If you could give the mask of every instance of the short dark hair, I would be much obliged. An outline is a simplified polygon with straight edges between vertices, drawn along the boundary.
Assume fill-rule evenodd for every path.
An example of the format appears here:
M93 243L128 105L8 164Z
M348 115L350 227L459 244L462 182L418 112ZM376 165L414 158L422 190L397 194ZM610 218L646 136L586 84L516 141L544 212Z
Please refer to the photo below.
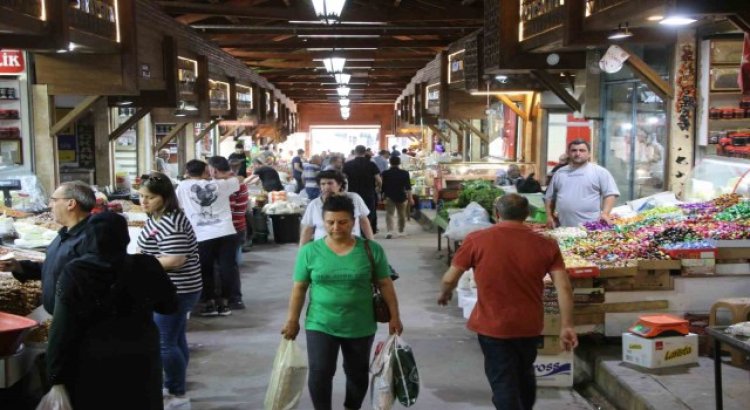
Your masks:
M244 150L244 143L242 142L237 142L235 146L235 148L239 148Z
M230 166L228 161L225 157L219 156L213 156L208 159L208 164L215 169L221 172L226 172L230 171Z
M400 157L396 156L392 156L389 158L389 162L391 166L398 166L401 164L401 160Z
M324 216L326 212L345 212L349 213L352 219L354 219L355 211L355 207L353 201L346 195L330 195L323 204L322 211Z
M96 206L96 198L93 189L87 184L81 181L69 181L71 182L66 182L60 185L64 190L64 197L74 199L81 210L88 213Z
M590 152L591 151L591 147L589 142L583 139L573 139L568 145L568 150L570 150L573 145L584 145L586 146L588 151Z
M332 179L336 181L341 186L341 190L346 190L346 179L343 173L339 171L333 170L326 170L318 173L316 177L316 182L319 186L322 179Z
M379 153L379 155L383 156L384 155L389 156L390 154L391 153L387 150L380 150Z
M164 204L164 208L163 213L166 214L179 210L179 203L173 184L169 177L162 173L158 172L153 172L141 176L141 187L145 188L152 194L157 195L162 197Z
M365 154L367 150L365 146L361 145L357 145L354 150L354 153L358 155L360 155Z
M230 161L229 160L229 165L230 169L234 172L238 172L241 168L244 161L240 159L234 159Z
M405 153L406 153L409 151L405 148L400 152Z
M504 195L498 199L495 204L495 211L503 220L518 221L524 221L528 217L530 213L528 200L526 197L512 193Z
M202 177L205 172L207 164L200 160L195 159L187 162L185 166L186 171L189 176L194 177Z
M305 150L304 152L304 149L298 149L297 152L299 154L304 154Z

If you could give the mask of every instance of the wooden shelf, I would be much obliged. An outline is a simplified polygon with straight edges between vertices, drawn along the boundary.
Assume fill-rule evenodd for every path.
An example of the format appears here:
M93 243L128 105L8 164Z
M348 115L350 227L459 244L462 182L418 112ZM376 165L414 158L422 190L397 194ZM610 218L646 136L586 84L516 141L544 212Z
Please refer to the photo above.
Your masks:
M726 122L750 122L750 117L746 118L742 118L722 119L713 119L709 118L709 121Z

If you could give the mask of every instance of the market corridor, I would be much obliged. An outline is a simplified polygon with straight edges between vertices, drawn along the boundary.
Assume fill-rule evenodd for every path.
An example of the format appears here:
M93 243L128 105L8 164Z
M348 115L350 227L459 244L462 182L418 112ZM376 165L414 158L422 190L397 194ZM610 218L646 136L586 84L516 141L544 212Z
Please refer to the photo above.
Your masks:
M192 410L217 409L261 409L276 349L280 339L279 333L285 318L297 245L257 245L247 254L241 267L244 298L248 310L234 311L231 317L213 318L194 317L190 320L188 338L192 354L188 372L188 394L192 399ZM404 326L403 338L413 346L422 379L422 388L415 409L453 410L492 409L490 390L483 372L482 356L474 334L466 330L461 311L454 306L442 308L436 305L440 277L445 270L444 260L437 259L435 233L425 232L412 220L407 226L408 238L377 240L384 245L390 261L401 277L396 283ZM592 409L584 399L567 389L540 389L536 409ZM343 403L344 383L343 371L339 367L334 383L333 402L337 405ZM298 408L306 410L313 408L306 391ZM376 341L384 339L387 329L381 324ZM369 395L362 408L370 409ZM298 340L304 345L304 331Z

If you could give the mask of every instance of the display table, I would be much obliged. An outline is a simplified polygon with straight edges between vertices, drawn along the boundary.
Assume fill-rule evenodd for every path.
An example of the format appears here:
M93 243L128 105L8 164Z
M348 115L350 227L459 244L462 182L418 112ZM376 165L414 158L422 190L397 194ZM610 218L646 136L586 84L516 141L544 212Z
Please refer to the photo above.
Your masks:
M731 335L724 333L725 327L706 327L706 331L710 337L714 339L714 363L715 383L716 409L719 410L723 409L723 403L721 363L721 343L725 343L747 354L750 354L750 343L741 340Z

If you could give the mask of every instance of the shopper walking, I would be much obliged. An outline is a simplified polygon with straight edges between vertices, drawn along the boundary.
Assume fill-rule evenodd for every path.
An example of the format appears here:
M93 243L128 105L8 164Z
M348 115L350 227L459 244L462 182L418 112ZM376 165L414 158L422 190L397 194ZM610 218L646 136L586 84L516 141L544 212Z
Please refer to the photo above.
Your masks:
M292 173L293 177L296 182L296 188L295 193L299 193L304 187L304 182L302 178L303 170L303 166L304 160L303 156L305 152L302 148L297 150L297 156L293 157L291 162L292 168Z
M313 155L308 163L303 164L303 179L305 186L305 190L307 195L310 200L316 199L320 194L320 189L317 182L317 175L320 173L321 169L322 158L318 155Z
M602 220L609 221L611 212L620 194L614 178L608 170L596 164L590 163L590 146L588 142L580 138L569 143L568 148L569 163L555 173L545 195L545 202L547 218L547 226L553 228L557 226L574 227L587 222Z
M242 299L241 288L241 282L239 274L239 268L243 259L242 255L245 244L247 240L247 222L246 215L248 211L249 196L247 185L240 183L238 191L232 194L229 199L232 216L232 222L237 233L236 242L236 260L237 268L236 283L238 288L234 290L235 296L230 293L229 302L229 308L233 310L242 310L246 308ZM229 161L229 167L233 176L238 177L237 171L240 165L235 161ZM223 164L214 164L214 167L220 171Z
M385 201L386 211L386 220L387 230L386 239L390 239L395 235L401 237L405 236L405 228L407 212L407 207L415 205L411 190L411 185L409 172L404 170L400 169L401 157L391 157L389 160L390 168L382 173L382 190ZM398 214L398 232L395 231L394 215Z
M168 165L171 154L170 150L166 148L159 150L155 162L155 167L156 171L171 177L171 172Z
M325 222L323 218L323 205L325 201L334 196L346 196L351 199L354 204L354 215L355 219L352 229L352 234L356 236L361 236L369 239L373 239L373 234L368 217L370 211L367 206L359 195L355 193L346 191L346 182L343 174L336 171L323 171L318 174L317 179L321 193L319 197L309 203L306 208L301 221L300 247L311 241L324 238L327 233Z
M309 288L310 298L305 323L309 369L308 386L314 408L318 410L330 410L332 406L332 382L336 369L339 350L342 352L346 377L346 395L343 407L349 409L359 409L367 391L368 385L370 353L377 327L374 317L371 289L373 270L377 278L377 282L390 311L389 332L401 334L402 328L395 289L391 279L386 256L381 246L374 242L355 237L351 232L355 222L354 203L346 196L337 195L329 198L323 205L323 216L328 233L326 237L303 246L298 253L294 275L294 283L289 305L287 322L281 333L288 339L295 339L300 329L299 321ZM371 250L373 261L369 260L367 246Z
M229 197L239 189L240 182L228 172L224 172L213 169L209 171L206 163L198 160L191 160L186 165L188 177L178 185L176 192L179 203L192 226L197 238L201 271L203 280L203 290L200 301L203 303L202 316L231 316L231 310L228 306L228 299L237 294L239 290L236 257L236 232L233 225ZM218 295L215 286L214 265L218 265L219 275L222 285ZM224 157L211 157L212 164L218 161L227 162Z
M372 160L378 168L381 174L389 168L389 163L390 153L386 150L381 150L378 156L375 156Z
M495 226L468 235L455 255L442 280L442 290L438 299L438 305L446 305L464 271L473 269L479 299L466 326L478 334L479 343L485 358L485 372L493 392L492 401L497 409L532 409L536 395L536 383L533 365L536 358L537 342L543 328L543 279L550 272L557 291L562 325L560 336L561 346L568 351L577 346L577 337L573 328L572 315L573 299L571 287L559 248L555 240L534 232L523 223L530 213L527 198L516 194L507 194L496 201L495 210L498 222Z
M189 352L186 337L187 316L199 300L202 288L202 281L197 240L189 220L180 209L175 190L170 180L162 173L152 173L141 177L142 182L139 191L140 202L147 214L148 218L137 240L138 247L141 253L155 257L167 273L177 292L178 306L176 311L171 313L154 313L154 321L159 329L161 349L161 360L164 370L164 382L165 404L172 406L185 405L190 402L186 396L186 372L189 361Z
M161 410L163 406L161 390L162 371L159 355L159 334L152 317L154 313L171 314L178 308L175 289L156 258L146 255L128 255L126 250L129 239L126 219L116 214L105 212L92 217L86 226L87 234L82 255L66 264L60 277L56 297L56 306L50 330L47 352L47 364L50 383L54 386L63 385L70 396L72 407L77 410L97 409L146 409Z
M235 174L243 177L247 177L247 173L246 169L247 165L247 157L244 150L244 143L240 140L235 146L235 151L227 158L230 162L235 160L240 162L239 168Z
M85 228L91 211L96 203L94 193L90 186L80 181L62 183L49 198L49 205L55 222L63 226L56 237L47 248L45 261L42 263L30 261L19 261L12 259L0 261L0 271L11 272L16 279L22 282L33 280L41 280L43 305L46 311L50 314L54 313L56 286L63 268L72 260L82 254L84 247L83 243L86 236Z
M323 169L327 171L332 170L336 171L343 172L344 159L343 154L333 154L330 159L328 165Z
M355 147L355 158L345 163L342 171L346 174L349 191L359 194L362 198L370 211L369 218L373 233L377 233L377 191L380 187L382 183L379 170L375 164L365 157L366 149L362 144Z

